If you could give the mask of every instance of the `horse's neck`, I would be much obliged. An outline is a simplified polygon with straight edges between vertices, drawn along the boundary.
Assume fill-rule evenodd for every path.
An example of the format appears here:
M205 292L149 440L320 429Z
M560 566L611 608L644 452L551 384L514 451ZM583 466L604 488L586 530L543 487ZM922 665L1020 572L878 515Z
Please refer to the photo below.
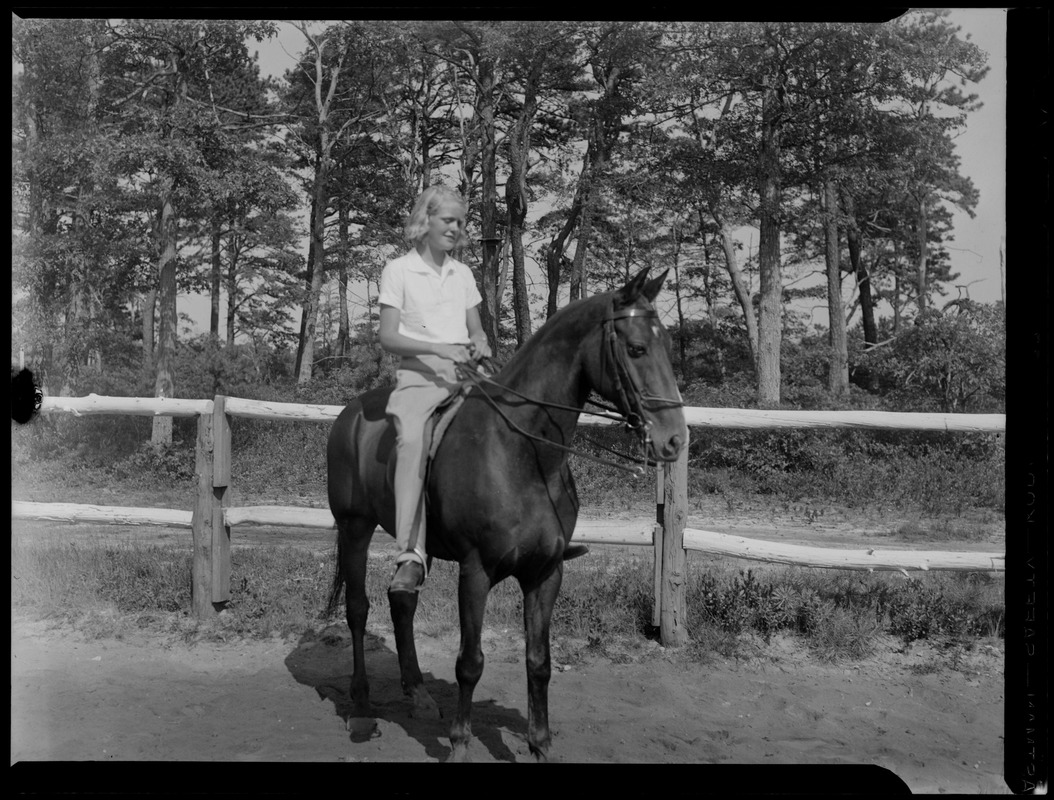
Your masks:
M547 322L528 343L514 357L496 378L498 382L533 400L580 408L588 396L588 389L584 381L582 348L591 340L590 333L599 329L600 322L593 323L588 301L583 301L577 310L566 309L566 313ZM558 416L566 425L573 427L577 421L578 413L564 412ZM542 407L521 406L526 418L537 416ZM551 420L556 416L551 410L545 417Z

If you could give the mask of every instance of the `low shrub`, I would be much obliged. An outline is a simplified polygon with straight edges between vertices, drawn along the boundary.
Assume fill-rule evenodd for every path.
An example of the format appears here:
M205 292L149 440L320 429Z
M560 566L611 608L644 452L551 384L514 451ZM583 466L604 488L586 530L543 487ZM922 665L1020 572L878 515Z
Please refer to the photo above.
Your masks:
M887 632L909 642L925 639L953 642L1006 635L1001 583L985 573L931 575L909 580L877 575L862 576L793 569L756 572L690 564L686 581L689 636L697 643L722 642L725 649L740 636L759 636L766 641L777 632L800 636L819 657L829 660L865 658L879 633ZM41 617L75 620L89 610L108 609L127 615L189 615L191 607L191 555L179 547L136 544L118 546L69 541L36 543L17 536L12 543L12 608ZM236 546L231 553L231 598L224 615L224 630L250 636L299 634L317 624L325 606L334 568L332 556L296 547ZM619 556L603 551L569 563L551 621L553 637L582 641L593 652L605 653L617 643L650 636L653 607L651 559ZM457 631L457 564L436 561L425 592L420 595L416 622L419 630L435 635ZM521 630L523 609L522 595L514 579L495 586L488 599L486 622L492 628ZM367 593L374 610L386 619L388 570L373 568L367 571Z

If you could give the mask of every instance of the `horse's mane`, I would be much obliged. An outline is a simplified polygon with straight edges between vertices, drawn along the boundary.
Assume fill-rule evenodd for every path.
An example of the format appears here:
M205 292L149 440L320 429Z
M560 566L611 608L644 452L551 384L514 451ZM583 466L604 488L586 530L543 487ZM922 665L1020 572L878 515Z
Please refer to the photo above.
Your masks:
M502 370L503 375L515 374L520 368L521 363L531 358L534 352L554 338L562 335L562 331L570 324L593 321L594 314L588 313L594 306L596 311L596 321L599 325L602 309L607 307L614 292L606 292L573 301L562 307L536 330L524 345L515 352Z

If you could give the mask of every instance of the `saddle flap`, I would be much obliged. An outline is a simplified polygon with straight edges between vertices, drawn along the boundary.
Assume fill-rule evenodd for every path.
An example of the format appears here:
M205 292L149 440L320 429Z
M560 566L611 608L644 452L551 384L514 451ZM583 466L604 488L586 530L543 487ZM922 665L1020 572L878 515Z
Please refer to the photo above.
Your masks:
M427 421L424 434L426 441L429 441L428 458L429 462L434 458L444 434L465 400L464 389L452 395L450 399L441 404Z

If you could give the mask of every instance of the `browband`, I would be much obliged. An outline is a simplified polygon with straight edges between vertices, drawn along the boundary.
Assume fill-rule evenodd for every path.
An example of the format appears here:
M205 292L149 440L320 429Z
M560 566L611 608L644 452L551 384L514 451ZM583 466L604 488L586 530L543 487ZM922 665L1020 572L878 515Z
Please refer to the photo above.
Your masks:
M633 307L629 307L617 311L613 309L605 319L611 320L634 317L648 317L657 318L659 314L653 309L646 309Z

